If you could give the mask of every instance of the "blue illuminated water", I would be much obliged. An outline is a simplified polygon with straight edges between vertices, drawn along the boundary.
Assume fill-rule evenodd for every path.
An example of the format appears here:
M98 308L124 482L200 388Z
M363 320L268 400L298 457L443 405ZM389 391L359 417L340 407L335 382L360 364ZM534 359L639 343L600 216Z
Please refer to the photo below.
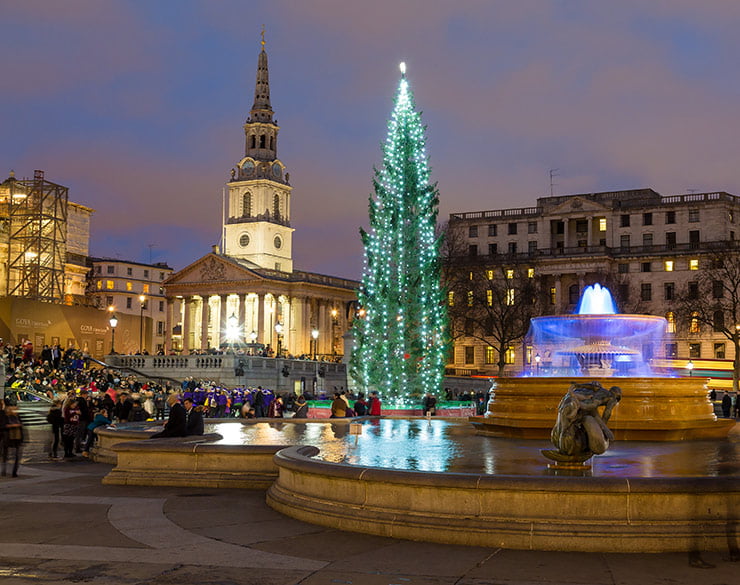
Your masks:
M362 419L362 436L356 437L349 434L349 420L316 420L301 422L214 423L206 425L206 432L218 432L224 437L219 444L283 445L313 445L320 449L319 460L365 467L374 467L416 471L538 476L548 475L547 464L539 450L551 448L549 441L507 439L478 436L467 420L419 419ZM682 442L615 442L605 454L592 458L593 476L640 477L740 476L740 433L733 433L728 439Z
M598 283L593 285L586 287L583 292L576 308L575 313L581 315L587 314L591 315L616 314L617 310L616 304L608 288L602 286Z
M650 377L671 375L652 366L656 359L665 358L665 341L667 322L664 318L650 315L618 314L610 292L606 287L596 284L585 289L577 306L575 314L533 317L525 342L528 347L528 359L524 374L539 377L581 376L586 377Z

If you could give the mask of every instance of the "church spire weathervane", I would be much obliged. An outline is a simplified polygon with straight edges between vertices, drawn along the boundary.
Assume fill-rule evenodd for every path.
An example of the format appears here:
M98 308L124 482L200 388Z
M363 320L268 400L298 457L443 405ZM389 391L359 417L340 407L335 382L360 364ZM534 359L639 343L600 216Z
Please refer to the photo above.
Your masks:
M249 122L273 123L273 112L270 101L269 76L267 55L265 49L265 30L264 24L261 33L261 50L259 54L255 90L254 103L251 110Z

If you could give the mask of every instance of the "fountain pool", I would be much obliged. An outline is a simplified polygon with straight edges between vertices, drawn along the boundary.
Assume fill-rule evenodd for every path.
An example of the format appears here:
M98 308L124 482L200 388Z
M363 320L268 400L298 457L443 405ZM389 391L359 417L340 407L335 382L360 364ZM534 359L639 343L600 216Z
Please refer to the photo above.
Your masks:
M615 552L654 552L737 549L740 502L740 431L718 440L683 442L618 442L603 455L594 457L590 476L561 476L549 470L539 452L547 441L480 437L465 421L442 419L366 419L354 420L214 421L207 424L208 437L145 440L153 430L152 424L129 425L98 431L109 452L117 455L117 465L103 481L111 484L266 488L268 505L294 518L329 527L407 539L470 545L528 549ZM359 424L363 433L357 438L349 432L352 424Z

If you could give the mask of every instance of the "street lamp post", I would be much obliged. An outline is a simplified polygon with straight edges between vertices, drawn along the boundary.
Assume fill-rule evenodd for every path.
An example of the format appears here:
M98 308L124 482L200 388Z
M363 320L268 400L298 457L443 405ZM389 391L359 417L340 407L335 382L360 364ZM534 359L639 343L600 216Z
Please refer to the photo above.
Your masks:
M686 365L686 369L688 370L690 378L692 375L692 371L694 367L693 361L690 358Z
M536 371L536 375L539 375L540 364L541 360L541 356L538 354L535 355Z
M275 326L275 331L277 335L277 350L276 357L280 357L282 350L282 339L283 325L278 321Z
M313 360L316 361L317 357L317 346L319 334L319 330L317 328L313 328L311 332L311 336L313 341Z
M332 322L331 341L332 352L332 356L336 356L336 332L338 325L337 318L338 314L338 310L334 307L331 311Z
M143 314L145 306L146 297L143 294L139 296L140 304L140 335L139 352L143 354L144 353L143 340Z
M118 322L118 318L112 313L109 322L112 333L111 351L111 355L115 354L115 333Z

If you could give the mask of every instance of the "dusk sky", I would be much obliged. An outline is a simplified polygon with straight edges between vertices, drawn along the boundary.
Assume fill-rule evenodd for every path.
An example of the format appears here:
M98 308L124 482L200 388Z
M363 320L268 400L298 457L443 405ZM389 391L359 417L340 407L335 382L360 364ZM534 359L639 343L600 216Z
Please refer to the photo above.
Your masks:
M203 256L220 239L221 189L244 152L243 124L252 105L261 27L265 24L273 109L280 128L278 155L291 174L295 268L359 279L363 260L358 228L367 225L367 203L399 76L398 63L403 60L426 126L432 174L440 189L440 221L453 212L529 206L550 192L548 170L557 168L555 195L649 187L664 195L721 190L740 195L740 2L683 0L557 1L320 0L255 2L243 0L0 0L0 56L4 87L0 94L0 181L13 169L20 178L43 168L47 179L69 187L71 200L94 208L90 254L144 262L166 262L177 270Z

